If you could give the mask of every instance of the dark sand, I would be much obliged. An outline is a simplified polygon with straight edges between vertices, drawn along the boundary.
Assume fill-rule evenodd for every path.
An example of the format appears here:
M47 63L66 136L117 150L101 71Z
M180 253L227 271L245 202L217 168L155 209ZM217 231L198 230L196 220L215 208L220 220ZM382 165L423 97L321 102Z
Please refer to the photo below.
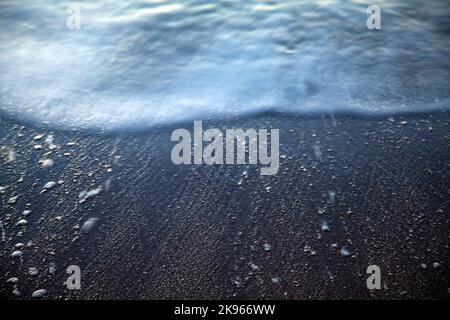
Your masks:
M174 166L171 161L170 129L154 129L146 132L109 134L54 131L56 148L47 156L56 161L54 167L43 169L38 162L50 150L44 141L32 141L35 135L52 133L47 129L26 125L22 130L10 120L0 122L0 146L16 150L17 160L6 164L6 148L2 150L0 186L8 186L0 195L0 218L5 228L5 240L0 242L0 298L14 299L13 284L5 282L11 277L18 277L19 299L29 299L34 290L46 288L48 299L214 299L218 298L295 299L449 299L450 245L450 114L441 113L378 119L361 119L343 116L310 118L266 116L207 124L221 128L280 128L281 166L278 176L259 176L259 166ZM82 272L82 290L70 292L63 284L67 277L66 268L72 264L80 265ZM381 267L383 289L370 292L366 287L366 268L373 263ZM79 192L104 186L107 181L108 189L80 204ZM86 235L79 229L89 217L98 217L98 224ZM27 226L15 226L27 204L32 209ZM22 258L11 258L15 243L34 243L24 248ZM63 180L63 184L41 195L44 183ZM5 204L14 194L21 194L16 204ZM39 269L39 275L28 275L30 266ZM322 221L329 223L330 231L321 231ZM343 246L352 254L346 257L339 254ZM43 144L44 150L33 150L33 144ZM329 191L336 192L335 202L330 201ZM250 173L239 186L244 170ZM57 266L54 273L48 272L51 264ZM76 141L76 146L67 146L68 141ZM270 244L271 250L264 250L264 243ZM191 130L193 123L182 125ZM322 154L319 160L315 151L320 150Z

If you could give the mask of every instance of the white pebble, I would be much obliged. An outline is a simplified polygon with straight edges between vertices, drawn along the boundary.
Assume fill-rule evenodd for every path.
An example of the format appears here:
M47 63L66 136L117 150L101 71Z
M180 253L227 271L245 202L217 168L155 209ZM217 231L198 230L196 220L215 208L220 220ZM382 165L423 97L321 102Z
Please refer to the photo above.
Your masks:
M28 224L27 220L26 219L22 219L18 221L17 224L19 226L24 226Z
M45 294L46 296L47 291L44 289L40 289L38 290L37 290L32 293L32 297L35 298L40 298L44 296Z
M274 278L276 277L272 278L271 277L271 282L274 284L279 284L280 283L280 279L278 278Z
M23 216L27 216L31 214L31 210L24 210L22 213Z
M21 195L17 195L12 197L7 201L7 204L15 204L20 196Z
M20 257L21 257L23 253L22 252L22 251L17 250L15 251L11 254L11 257L15 258Z
M12 277L10 278L5 282L9 283L13 283L14 284L18 283L19 279L16 277Z
M30 275L35 276L39 274L39 272L37 268L35 267L30 267L28 272L29 274Z
M53 181L51 181L47 183L43 188L43 190L49 190L57 186L57 183Z
M350 256L350 252L344 247L342 247L340 251L340 254L344 257Z
M44 136L43 134L39 134L41 135L37 135L32 139L35 141L41 140Z

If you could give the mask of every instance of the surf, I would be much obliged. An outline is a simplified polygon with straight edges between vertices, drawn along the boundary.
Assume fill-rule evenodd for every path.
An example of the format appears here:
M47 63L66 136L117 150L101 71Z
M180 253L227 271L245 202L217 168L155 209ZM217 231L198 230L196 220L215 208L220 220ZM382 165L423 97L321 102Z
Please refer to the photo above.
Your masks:
M251 1L239 2L219 1L207 4L200 0L177 1L104 1L94 4L80 3L81 27L72 31L65 26L69 16L65 4L52 0L37 2L28 0L20 2L0 2L0 111L13 118L65 128L132 129L177 122L254 114L270 111L299 114L350 113L373 116L449 109L450 49L450 15L443 1L432 0L422 7L418 1L381 1L383 23L380 30L370 30L366 28L367 6L356 1Z

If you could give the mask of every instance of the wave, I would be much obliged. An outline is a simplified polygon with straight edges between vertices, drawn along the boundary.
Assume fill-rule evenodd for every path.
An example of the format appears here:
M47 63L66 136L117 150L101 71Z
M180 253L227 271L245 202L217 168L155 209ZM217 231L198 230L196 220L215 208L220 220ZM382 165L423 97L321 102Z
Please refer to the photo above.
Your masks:
M381 30L367 30L367 4L359 1L273 1L177 1L159 0L79 2L81 29L67 29L66 21L69 16L66 4L54 1L1 1L0 6L0 111L21 119L49 124L53 126L91 128L131 128L213 117L236 116L272 110L282 112L305 114L327 112L353 112L365 115L372 115L419 112L450 109L450 15L446 1L378 1L382 11Z

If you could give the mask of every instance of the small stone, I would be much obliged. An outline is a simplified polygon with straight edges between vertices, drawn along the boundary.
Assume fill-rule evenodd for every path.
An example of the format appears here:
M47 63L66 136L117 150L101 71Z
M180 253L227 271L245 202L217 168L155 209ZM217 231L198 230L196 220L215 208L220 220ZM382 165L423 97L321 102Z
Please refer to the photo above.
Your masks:
M271 282L274 284L280 284L280 279L276 277L272 277L274 278L271 278Z
M14 284L18 283L19 279L16 277L12 277L10 278L5 282L9 283L13 283Z
M24 210L22 213L23 216L27 216L31 214L32 211L30 210Z
M32 298L41 298L46 295L47 291L44 289L40 289L35 291L32 293Z
M421 263L420 266L421 268L426 269L427 268L427 264L423 263Z
M327 222L323 222L321 225L321 230L324 231L330 231L330 228Z
M440 267L441 264L438 262L434 262L433 264L433 268L437 268Z
M15 251L11 254L11 257L15 258L19 258L22 257L23 254L22 251L17 250Z
M238 287L241 287L242 285L242 280L239 276L235 276L235 277L231 279L231 282Z
M40 135L36 135L33 139L35 141L41 140L44 136L43 134L38 134Z
M253 272L254 271L259 271L260 269L256 264L252 263L251 262L250 266Z
M42 145L35 145L32 147L36 150L42 150L43 149Z
M18 199L19 199L20 195L18 195L11 197L7 202L7 204L16 204Z
M12 293L13 293L13 295L17 297L20 296L21 296L21 292L15 287Z
M52 262L51 264L50 262L49 268L49 272L50 274L54 274L56 271L56 264Z
M342 247L340 251L341 256L345 257L350 256L350 252L344 247Z
M47 183L43 188L43 190L50 190L58 185L57 184L57 183L53 181L51 181Z
M35 267L30 267L28 273L30 274L28 275L35 276L39 274L39 273L38 269Z
M22 219L18 221L16 225L20 226L24 226L28 224L27 220L26 219Z
M270 244L266 243L263 245L265 251L269 251L272 250L272 246Z

